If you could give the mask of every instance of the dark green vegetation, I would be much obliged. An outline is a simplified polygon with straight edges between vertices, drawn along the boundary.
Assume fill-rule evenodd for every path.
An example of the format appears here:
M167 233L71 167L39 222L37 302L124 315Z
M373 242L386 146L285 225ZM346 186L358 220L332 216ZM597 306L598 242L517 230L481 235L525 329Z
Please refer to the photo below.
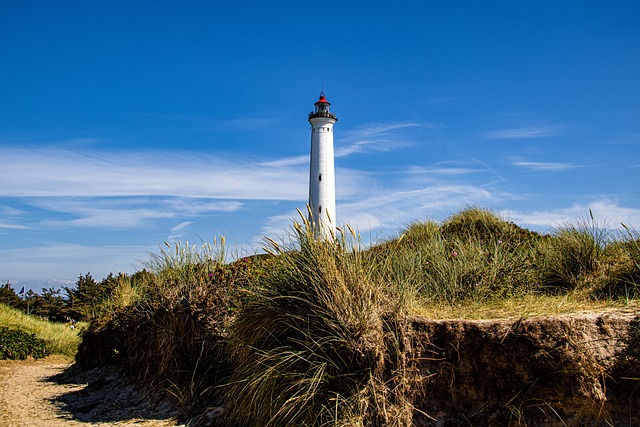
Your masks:
M21 330L0 326L0 360L9 359L14 359L23 360L30 356L36 359L47 356L47 352L44 340L37 338L35 334L30 334Z
M148 391L172 396L188 415L214 426L409 426L416 417L417 385L422 380L419 364L426 358L422 341L417 339L411 320L437 306L450 313L470 306L479 307L519 300L571 300L580 305L635 305L640 295L640 242L633 230L616 236L595 225L592 217L576 226L565 226L550 235L541 235L521 228L481 209L468 209L442 223L428 222L412 224L399 238L365 249L351 229L339 230L334 242L315 240L307 224L295 224L290 242L268 241L268 254L225 263L223 247L177 245L152 258L145 272L115 278L110 296L100 307L78 350L77 363L85 367L117 365Z
M39 294L29 290L20 297L9 283L0 287L0 303L10 307L18 309L28 314L41 317L54 322L64 322L72 319L76 321L87 321L98 316L100 310L104 309L104 303L109 300L118 287L121 280L125 277L134 282L143 278L147 272L143 271L135 274L130 278L122 274L118 276L110 275L98 283L89 273L80 276L73 287L63 287L64 295L60 289L49 288L44 290Z

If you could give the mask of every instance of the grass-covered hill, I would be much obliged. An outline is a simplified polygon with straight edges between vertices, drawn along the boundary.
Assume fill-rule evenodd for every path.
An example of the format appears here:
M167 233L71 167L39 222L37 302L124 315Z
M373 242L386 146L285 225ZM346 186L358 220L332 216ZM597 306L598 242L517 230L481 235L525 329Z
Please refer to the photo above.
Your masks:
M307 223L295 224L289 241L267 240L267 254L225 262L224 246L171 246L151 258L143 275L119 277L112 293L84 336L76 360L83 367L118 365L134 382L152 392L170 396L196 424L226 426L385 426L444 425L483 407L486 426L494 409L509 407L508 397L495 395L490 402L465 400L472 408L437 406L442 413L430 414L429 401L438 402L438 393L424 384L446 384L440 380L446 368L454 378L457 364L447 359L455 336L423 325L415 319L440 318L506 318L513 323L534 315L623 307L637 313L640 294L640 239L631 229L617 235L597 225L591 218L563 227L548 235L535 234L482 209L468 209L442 222L413 223L396 239L365 247L350 228L339 230L334 242L315 240ZM627 364L608 385L622 378L640 378L638 340L619 341ZM518 407L517 424L562 411L547 400L548 409ZM549 372L534 372L516 377L502 388L518 392ZM563 369L561 355L547 363L529 363L544 370ZM496 325L491 336L504 354L506 336L522 326L507 327L502 342L495 337ZM602 403L599 414L606 414L604 400L582 393L594 408ZM532 358L545 352L528 343ZM599 419L597 407L587 418ZM443 361L430 366L426 361ZM602 370L602 381L609 381ZM629 321L640 322L638 315Z
M5 304L0 304L0 359L23 359L27 356L42 357L48 354L59 354L72 358L76 353L80 340L79 331L88 325L83 322L76 324L72 330L69 324L51 322L34 315L28 315L18 309L10 307Z

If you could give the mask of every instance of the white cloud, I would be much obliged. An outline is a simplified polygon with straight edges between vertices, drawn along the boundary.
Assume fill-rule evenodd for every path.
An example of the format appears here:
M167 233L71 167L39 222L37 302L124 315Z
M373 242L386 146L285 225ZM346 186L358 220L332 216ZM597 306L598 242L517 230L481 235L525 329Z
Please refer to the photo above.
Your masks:
M577 168L580 166L574 164L561 162L538 162L522 161L518 161L513 163L514 166L516 166L538 171L562 171Z
M482 172L482 170L478 169L471 168L465 167L444 167L436 165L428 167L416 166L411 166L406 169L407 174L412 175L443 175L447 176L458 175L467 175Z
M335 157L344 157L358 153L363 153L369 151L389 151L411 145L413 144L404 138L403 131L408 129L417 128L431 127L431 125L425 124L401 122L403 123L397 123L369 124L355 130L347 131L342 134L342 137L338 143L335 142ZM259 166L276 167L309 165L309 154L287 157L280 159L258 163Z
M270 161L263 162L259 163L260 166L273 167L293 166L300 165L309 165L309 155L302 155L300 156L286 157L281 159Z
M471 185L449 185L442 184L408 191L399 190L383 192L378 194L371 194L366 198L355 202L342 204L338 209L339 222L348 222L353 226L361 229L386 228L399 229L408 223L417 220L440 217L445 216L468 205L484 205L493 203L506 196L493 193L486 189Z
M0 230L26 230L30 227L24 225L15 223L16 219L23 217L25 213L24 211L12 207L0 205Z
M59 146L13 146L0 148L0 157L3 161L3 172L0 176L0 197L118 197L141 196L171 196L247 200L306 200L308 180L308 155L294 156L265 162L248 159L226 158L187 152L133 151L110 152L93 149L83 140L83 144L65 144L66 149ZM359 129L345 133L336 150L336 157L369 151L387 151L411 144L404 134L406 130L431 126L424 124L402 122L363 126ZM258 121L269 121L274 119L266 117Z
M192 217L214 212L232 212L243 208L243 203L235 201L214 201L205 199L187 198L140 198L136 197L118 198L71 198L58 197L54 198L39 198L31 199L31 203L38 208L65 214L72 219L50 219L42 222L45 226L102 227L130 228L139 226L146 221L151 220L187 217Z
M0 223L0 230L4 229L7 230L25 230L29 229L29 227L21 225L4 223Z
M116 196L182 196L230 199L297 200L305 197L308 172L303 168L275 167L245 160L227 159L186 153L152 152L131 152L111 153L96 151L73 151L56 148L42 148L22 149L0 148L0 157L4 162L4 170L0 177L0 197L67 196L103 197Z
M300 222L302 218L300 216L297 211L294 210L287 213L276 215L266 218L260 231L262 235L254 237L253 245L259 247L264 246L263 235L274 239L280 238L281 239L285 238L292 232L291 228L294 222ZM302 213L306 215L306 211Z
M178 233L178 232L183 230L193 223L193 221L184 221L179 224L178 225L171 228L171 233L173 234Z
M604 198L598 199L586 204L581 204L577 203L569 207L548 210L546 211L534 211L529 213L507 210L502 212L515 222L526 227L539 227L543 228L556 227L566 224L574 224L581 219L588 217L590 211L592 212L597 224L604 225L614 228L620 228L622 223L635 229L640 226L640 209L623 207L616 201Z
M486 189L471 185L448 185L441 184L432 186L410 190L404 190L384 188L369 188L361 193L363 197L354 201L343 201L338 203L337 210L337 224L349 224L367 237L381 232L393 234L398 232L408 224L416 220L437 219L443 219L452 213L471 205L485 205L495 203L510 197L508 194L494 193ZM272 236L285 236L289 233L293 221L300 221L297 212L293 211L283 215L279 215L268 218L262 230L265 235Z
M179 233L187 228L195 222L191 221L184 221L179 224L171 228L170 233L170 234L167 239L169 241L174 241L183 237L183 235Z
M560 128L556 126L531 126L527 127L521 127L498 130L489 132L484 136L488 139L526 139L546 137L556 135L560 130Z
M336 145L335 154L336 157L342 157L357 153L362 153L368 151L389 151L414 144L404 137L403 131L411 129L430 127L432 125L416 123L402 122L400 123L392 123L372 124L364 125L358 129L345 132L340 144Z

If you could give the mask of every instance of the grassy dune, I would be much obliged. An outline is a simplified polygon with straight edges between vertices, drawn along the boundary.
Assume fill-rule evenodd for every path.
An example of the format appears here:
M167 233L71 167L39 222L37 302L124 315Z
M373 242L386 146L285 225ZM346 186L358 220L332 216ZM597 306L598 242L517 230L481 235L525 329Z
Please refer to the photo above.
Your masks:
M67 324L53 323L34 316L27 315L19 310L0 304L0 325L18 329L34 334L45 341L48 351L53 354L60 354L69 357L73 357L77 350L80 340L79 331L83 328L87 327L87 323L80 323L76 325L76 329L71 329Z
M76 361L85 366L115 364L128 371L134 380L151 389L173 395L191 414L216 402L225 402L225 410L217 421L226 426L360 426L364 425L409 426L414 415L421 348L411 324L416 315L437 318L519 318L625 306L637 310L640 293L640 240L637 233L626 229L617 234L597 225L592 217L543 235L521 228L484 209L468 209L440 223L430 221L413 223L395 239L368 246L361 243L356 232L348 227L337 230L335 241L318 241L306 221L294 225L290 237L279 242L267 238L267 255L244 258L228 264L224 260L224 241L221 247L177 245L150 259L145 279L135 283L124 277L103 315L93 322L81 345Z

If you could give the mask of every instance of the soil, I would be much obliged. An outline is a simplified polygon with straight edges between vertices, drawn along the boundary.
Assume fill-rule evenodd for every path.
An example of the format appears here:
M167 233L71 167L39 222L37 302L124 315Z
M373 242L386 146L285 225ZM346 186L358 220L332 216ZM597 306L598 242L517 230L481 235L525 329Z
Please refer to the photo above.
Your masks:
M116 372L103 369L96 369L80 372L73 368L71 361L59 356L51 356L42 360L10 361L0 361L0 427L86 427L90 426L157 427L182 426L176 420L175 415L166 403L153 402L138 393L124 382Z
M625 309L609 310L597 313L575 313L557 316L507 320L482 320L474 321L414 319L413 326L421 345L418 366L422 380L420 412L414 418L414 425L436 427L465 425L484 426L640 426L640 310L635 306Z

